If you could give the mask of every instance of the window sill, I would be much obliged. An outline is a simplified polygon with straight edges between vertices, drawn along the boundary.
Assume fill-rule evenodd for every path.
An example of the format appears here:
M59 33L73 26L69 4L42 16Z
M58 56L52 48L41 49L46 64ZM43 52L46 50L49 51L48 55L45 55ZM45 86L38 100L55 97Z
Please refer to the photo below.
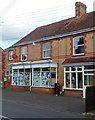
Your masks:
M13 59L9 60L7 61L13 61Z
M55 87L45 86L32 86L30 87L37 88L53 88Z
M52 57L44 57L41 59L50 59Z
M62 88L63 92L65 89L70 90L83 90L83 88L64 88L64 85Z
M86 54L84 53L80 54L74 54L71 56L84 56Z
M11 86L23 87L29 87L31 85L13 85Z

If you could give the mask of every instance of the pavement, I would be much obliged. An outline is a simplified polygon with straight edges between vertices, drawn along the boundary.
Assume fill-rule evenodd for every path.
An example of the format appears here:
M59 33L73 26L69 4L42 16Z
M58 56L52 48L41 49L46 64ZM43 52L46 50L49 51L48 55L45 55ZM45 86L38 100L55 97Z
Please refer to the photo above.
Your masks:
M43 94L39 93L27 92L16 91L4 89L2 91L2 99L5 101L20 103L26 105L39 107L41 108L55 110L60 112L64 112L80 115L85 112L85 99L81 98L68 97L66 96L60 95L56 96L55 94Z

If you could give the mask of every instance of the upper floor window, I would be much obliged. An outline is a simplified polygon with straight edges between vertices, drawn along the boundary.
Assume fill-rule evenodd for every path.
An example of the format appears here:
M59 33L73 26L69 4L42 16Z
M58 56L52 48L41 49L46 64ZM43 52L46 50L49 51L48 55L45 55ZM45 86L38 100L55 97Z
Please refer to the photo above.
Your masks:
M21 60L24 60L22 61L27 60L27 47L22 47L21 50Z
M50 42L46 42L48 43L44 43L43 46L43 58L50 58Z
M79 37L74 37L73 40L73 55L79 55L84 54L84 36L77 36Z
M9 54L9 60L13 60L13 51L10 51Z

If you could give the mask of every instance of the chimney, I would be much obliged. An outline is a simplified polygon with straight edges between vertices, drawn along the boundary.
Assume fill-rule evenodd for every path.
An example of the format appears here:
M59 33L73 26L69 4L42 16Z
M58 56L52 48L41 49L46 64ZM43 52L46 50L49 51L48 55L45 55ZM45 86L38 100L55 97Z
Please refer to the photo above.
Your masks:
M86 13L86 8L87 8L85 4L80 2L76 2L75 5L75 13L77 18L80 17Z

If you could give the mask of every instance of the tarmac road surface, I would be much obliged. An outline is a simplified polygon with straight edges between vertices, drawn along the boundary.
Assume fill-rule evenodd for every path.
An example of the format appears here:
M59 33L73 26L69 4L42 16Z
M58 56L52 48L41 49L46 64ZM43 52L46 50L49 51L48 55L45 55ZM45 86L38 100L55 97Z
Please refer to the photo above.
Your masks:
M84 99L80 98L74 98L62 96L58 96L46 94L42 94L26 92L21 92L8 90L4 89L6 90L3 90L2 95L3 100L2 103L2 114L3 116L7 116L7 118L12 118L10 119L19 118L82 118L82 120L84 120L84 117L81 115L84 111Z

